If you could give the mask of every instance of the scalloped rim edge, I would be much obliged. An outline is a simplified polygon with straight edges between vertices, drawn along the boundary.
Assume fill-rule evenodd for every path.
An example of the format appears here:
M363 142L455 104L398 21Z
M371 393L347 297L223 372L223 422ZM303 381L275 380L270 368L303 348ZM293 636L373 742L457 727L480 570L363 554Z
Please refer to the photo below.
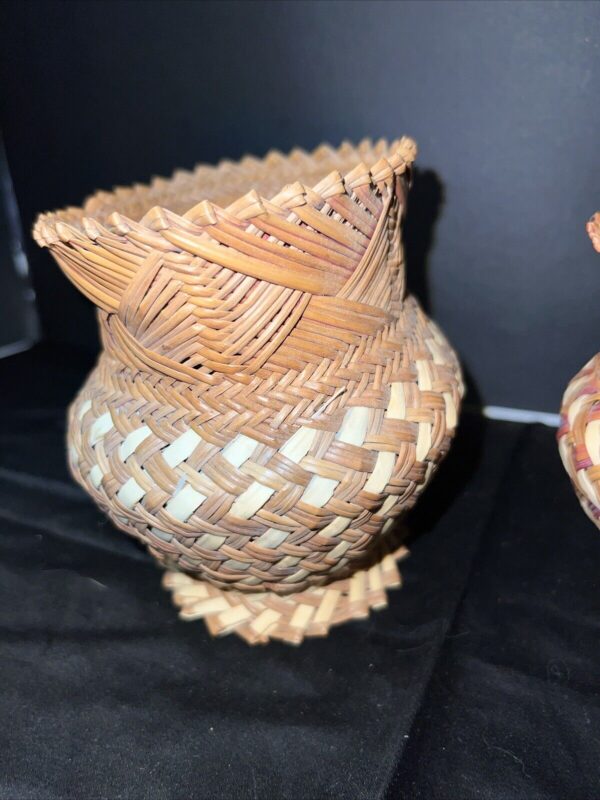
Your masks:
M233 167L242 172L260 165L263 169L271 162L298 160L315 161L320 158L349 156L353 150L358 163L343 176L335 170L329 172L310 189L299 183L284 185L281 190L267 201L285 210L291 210L286 200L289 191L297 187L305 193L311 191L319 193L332 176L339 177L344 185L357 186L368 176L376 183L386 182L393 175L402 174L416 160L417 148L415 141L409 137L404 136L388 144L383 138L373 143L371 139L365 138L356 145L343 141L337 149L327 144L320 144L311 153L296 147L285 155L278 150L270 150L263 158L247 155L236 162L225 158L214 165L201 163L191 170L175 170L169 179L156 175L146 184L137 183L127 187L116 186L111 192L100 190L86 198L82 206L71 206L38 215L32 230L33 239L42 247L50 247L60 241L67 241L71 238L84 238L92 241L114 214L126 219L119 209L124 195L128 197L138 192L153 188L162 182L174 183L183 176L196 176L204 172L214 176ZM243 209L248 206L248 199L264 201L252 188L224 209L244 221ZM146 218L151 218L162 212L175 213L157 205L152 207L136 225L141 225L151 232L156 232L156 228L145 223ZM105 205L109 205L111 200L115 201L113 210L103 214L102 222L93 216L93 206L100 201ZM376 157L379 149L384 153L369 166L364 163L361 156L366 149L371 149ZM217 203L206 200L198 201L180 217L185 218L190 211L204 203L217 207ZM81 228L75 226L76 221L81 224Z

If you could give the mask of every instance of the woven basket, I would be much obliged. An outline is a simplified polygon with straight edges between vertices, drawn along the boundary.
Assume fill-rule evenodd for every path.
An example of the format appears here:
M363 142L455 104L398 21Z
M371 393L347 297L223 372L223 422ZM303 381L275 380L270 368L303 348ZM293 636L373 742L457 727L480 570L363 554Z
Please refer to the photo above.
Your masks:
M561 410L561 422L558 433L559 450L564 465L570 477L583 509L596 525L600 527L600 354L596 354L574 377L568 385L563 398ZM595 250L600 252L600 211L587 223L587 230Z
M97 307L103 347L98 363L69 410L69 463L74 476L118 527L139 539L169 572L165 580L186 618L205 617L214 633L234 630L252 642L277 637L293 642L385 602L385 586L399 583L383 534L399 514L413 505L451 443L463 389L457 359L440 332L405 291L401 225L416 146L405 137L389 145L383 141L333 149L323 145L311 154L298 150L197 168L148 185L97 193L82 206L39 216L33 231L36 241L50 251L66 275Z

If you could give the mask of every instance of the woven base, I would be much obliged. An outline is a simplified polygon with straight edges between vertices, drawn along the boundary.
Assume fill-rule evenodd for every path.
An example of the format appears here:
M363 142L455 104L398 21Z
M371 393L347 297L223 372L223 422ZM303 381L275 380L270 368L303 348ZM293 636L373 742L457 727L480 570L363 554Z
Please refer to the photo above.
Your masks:
M306 637L327 635L331 627L351 620L368 618L371 609L378 610L387 607L387 590L401 586L401 578L396 562L408 556L408 548L401 546L370 567L356 572L352 577L333 582L323 587L311 587L304 591L284 596L269 592L249 594L234 590L226 591L180 572L168 571L163 576L163 587L173 592L173 602L178 606L180 619L193 620L203 618L211 635L217 636L235 633L250 644L264 644L275 638L297 646Z

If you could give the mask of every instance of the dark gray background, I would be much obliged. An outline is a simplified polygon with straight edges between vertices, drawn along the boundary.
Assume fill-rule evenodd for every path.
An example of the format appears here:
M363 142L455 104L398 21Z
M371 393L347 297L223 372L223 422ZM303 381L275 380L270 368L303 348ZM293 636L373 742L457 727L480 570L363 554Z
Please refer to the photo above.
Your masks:
M311 148L321 141L409 133L419 141L420 157L407 233L410 281L458 349L475 385L474 397L488 404L556 410L566 381L600 346L595 314L600 296L600 264L584 234L584 222L600 204L600 5L595 2L246 2L236 3L129 2L5 3L0 11L0 120L24 227L28 230L37 212L80 202L87 193L206 161L298 145ZM97 347L92 308L70 287L47 255L30 245L30 257L46 337Z

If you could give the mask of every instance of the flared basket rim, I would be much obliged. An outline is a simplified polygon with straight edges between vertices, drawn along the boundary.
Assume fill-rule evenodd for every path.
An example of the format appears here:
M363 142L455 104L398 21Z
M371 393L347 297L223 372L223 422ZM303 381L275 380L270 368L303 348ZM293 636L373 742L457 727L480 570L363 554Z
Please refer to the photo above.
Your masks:
M176 169L170 177L155 176L149 182L115 187L111 191L99 190L87 197L81 206L70 206L38 214L31 233L39 247L50 248L60 242L67 243L82 236L94 242L103 232L127 234L133 225L157 231L157 221L165 223L165 216L179 220L193 217L197 220L211 215L211 209L223 210L243 221L262 204L271 204L287 210L297 195L313 191L323 197L339 193L340 183L346 192L367 182L386 185L397 175L403 174L410 169L417 155L417 145L411 137L404 136L388 144L386 139L373 140L366 137L355 145L345 139L337 148L325 143L310 151L297 147L285 153L273 148L262 157L247 155L238 160L224 159L215 164L200 163L191 170ZM131 203L167 190L172 194L178 187L195 182L200 196L204 182L210 185L227 182L233 177L240 182L247 181L248 189L223 208L214 200L196 200L181 214L174 213L166 204L153 203L139 219L129 218L124 211ZM299 175L322 170L323 177L310 187L298 180L292 183L282 181L282 189L267 199L255 189L253 177L282 172L293 163Z

